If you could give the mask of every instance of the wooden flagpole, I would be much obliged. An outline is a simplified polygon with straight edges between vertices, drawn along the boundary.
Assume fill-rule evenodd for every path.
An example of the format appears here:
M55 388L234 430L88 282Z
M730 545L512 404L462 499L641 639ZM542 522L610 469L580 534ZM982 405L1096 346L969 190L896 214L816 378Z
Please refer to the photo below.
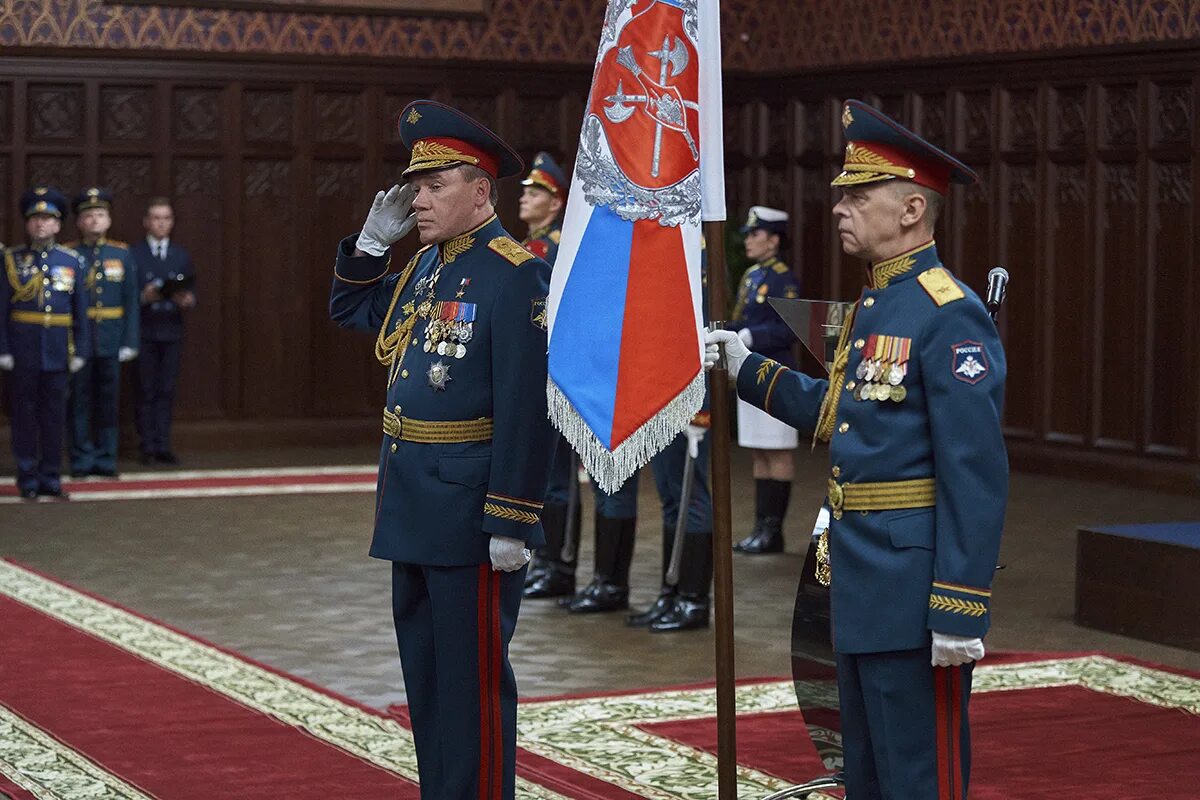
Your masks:
M728 373L722 360L710 373L711 457L711 488L713 507L713 551L715 618L715 656L718 732L718 800L737 800L734 609L732 563L731 479L730 468L730 399ZM708 306L715 325L720 325L728 307L728 284L725 258L724 221L703 222L707 254L708 284Z

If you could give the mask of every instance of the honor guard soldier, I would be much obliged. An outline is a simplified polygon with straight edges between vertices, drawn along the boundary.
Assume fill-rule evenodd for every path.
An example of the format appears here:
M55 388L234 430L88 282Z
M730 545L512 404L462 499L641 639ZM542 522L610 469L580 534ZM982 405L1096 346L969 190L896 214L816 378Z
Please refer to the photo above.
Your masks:
M67 499L60 480L68 374L82 368L90 354L90 332L87 323L87 297L83 284L86 268L80 254L55 242L67 205L66 198L55 189L39 186L25 192L19 200L29 244L4 252L5 278L0 285L0 369L11 372L11 441L17 468L17 483L22 499L35 500L39 495Z
M842 119L848 141L843 171L833 182L843 193L834 210L844 252L869 262L868 284L843 325L828 381L812 379L762 355L750 353L734 332L709 333L706 363L715 361L718 342L723 344L741 398L830 444L831 467L827 499L832 517L817 558L829 572L847 792L854 800L967 798L970 756L967 705L974 661L981 658L1007 497L1007 459L1000 423L1007 362L995 327L979 297L944 267L932 237L937 214L951 183L972 184L978 178L968 167L865 104L848 101Z
M360 235L343 240L338 250L330 301L331 317L343 327L377 331L376 355L389 371L371 556L392 561L393 611L419 767L422 796L446 800L515 797L516 683L507 655L519 608L530 550L544 543L541 520L552 442L546 407L547 347L545 309L550 267L509 236L494 213L497 179L522 173L521 158L490 130L460 112L434 101L418 100L404 109L399 119L400 139L412 152L405 185L377 194ZM416 226L423 246L399 273L389 273L388 248Z
M168 197L155 197L148 201L143 221L147 236L134 244L131 251L138 268L141 309L140 325L141 341L137 365L138 396L136 410L136 422L140 440L140 461L144 464L160 463L178 466L179 461L170 444L174 402L183 347L185 312L196 305L193 264L187 250L170 239L175 221L173 208Z
M542 513L546 544L536 550L527 574L524 596L532 599L570 596L574 593L577 545L569 545L570 554L564 558L568 526L572 526L577 543L581 520L576 459L570 446L561 435L556 435L549 483ZM528 227L528 233L522 244L527 250L553 266L557 255L561 232L562 215L568 182L561 168L548 153L539 152L535 157L530 171L522 182L523 190L519 207L519 217Z
M97 476L117 477L117 458L119 414L120 365L137 357L139 342L139 287L137 269L127 244L106 237L112 222L111 213L112 195L105 189L93 187L81 193L72 204L81 241L67 244L83 256L87 268L80 289L88 298L92 348L92 356L82 369L72 375L70 381L69 450L71 474L75 477Z
M747 346L784 365L795 366L792 355L795 337L782 319L767 302L768 297L799 298L799 287L792 271L778 256L787 239L788 215L783 211L761 206L753 206L741 231L745 236L746 255L755 262L746 272L739 287L730 327L737 332ZM755 523L751 532L733 546L735 550L750 554L782 552L783 546L782 524L787 511L794 474L793 452L799 444L796 430L743 401L737 403L739 445L751 450L756 490Z

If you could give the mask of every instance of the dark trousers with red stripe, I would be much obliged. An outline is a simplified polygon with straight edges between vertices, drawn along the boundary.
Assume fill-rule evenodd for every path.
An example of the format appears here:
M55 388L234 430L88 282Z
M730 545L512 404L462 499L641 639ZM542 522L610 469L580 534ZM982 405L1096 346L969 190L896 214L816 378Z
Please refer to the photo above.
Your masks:
M967 710L973 664L952 668L932 668L928 647L917 650L864 654L837 654L837 672L847 795L854 800L965 800L970 769L970 742Z
M393 562L393 613L419 769L422 800L513 800L515 793L516 721L517 688L508 658L508 645L515 630L526 569L508 573L494 571L489 565L442 567Z

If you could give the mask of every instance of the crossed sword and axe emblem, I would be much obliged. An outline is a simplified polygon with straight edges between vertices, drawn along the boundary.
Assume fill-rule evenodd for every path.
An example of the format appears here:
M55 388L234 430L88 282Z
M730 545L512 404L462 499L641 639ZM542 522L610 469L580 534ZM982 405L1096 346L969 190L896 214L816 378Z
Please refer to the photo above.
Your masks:
M685 109L699 110L699 104L684 99L678 88L667 84L668 79L677 77L688 68L689 56L685 44L679 37L675 37L673 45L669 35L664 37L661 49L648 53L660 62L659 77L657 83L638 65L631 45L619 48L616 62L633 74L644 93L634 95L625 93L622 81L618 80L616 92L605 99L604 113L609 120L617 124L623 123L640 109L654 120L656 125L651 175L658 178L664 129L682 133L694 159L699 160L699 153L694 139L687 126Z

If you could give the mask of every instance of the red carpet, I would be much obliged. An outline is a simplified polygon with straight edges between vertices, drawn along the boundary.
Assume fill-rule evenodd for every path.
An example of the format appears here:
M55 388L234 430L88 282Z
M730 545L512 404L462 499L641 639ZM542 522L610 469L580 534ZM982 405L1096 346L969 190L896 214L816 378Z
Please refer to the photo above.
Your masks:
M12 564L0 560L0 790L21 800L174 800L314 798L418 800L411 735L396 719L189 636ZM978 668L972 706L975 754L971 797L976 800L1143 797L1200 798L1200 676L1100 654L1011 654L989 658ZM521 707L518 798L541 800L712 800L715 784L715 701L710 687L680 687L524 702ZM823 774L789 680L755 680L738 685L739 797L752 799ZM807 715L808 726L835 727L829 713L814 708Z

